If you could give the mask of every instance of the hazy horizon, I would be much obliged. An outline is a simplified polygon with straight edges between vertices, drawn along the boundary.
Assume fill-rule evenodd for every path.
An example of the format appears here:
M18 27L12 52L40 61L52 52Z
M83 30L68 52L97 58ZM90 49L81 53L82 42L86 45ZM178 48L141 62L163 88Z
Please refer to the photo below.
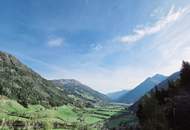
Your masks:
M1 18L0 25L1 28L0 33L0 50L14 55L25 64L43 76L48 79L76 79L98 91L106 93L123 90L128 90L135 87L144 80L157 74L161 74L168 76L173 73L180 70L181 64L183 60L189 61L190 51L190 22L190 0L166 0L154 1L146 0L142 1L134 0L98 0L94 1L90 0L59 0L55 1L49 0L32 0L30 1L21 0L17 1L3 1L0 7L0 14Z

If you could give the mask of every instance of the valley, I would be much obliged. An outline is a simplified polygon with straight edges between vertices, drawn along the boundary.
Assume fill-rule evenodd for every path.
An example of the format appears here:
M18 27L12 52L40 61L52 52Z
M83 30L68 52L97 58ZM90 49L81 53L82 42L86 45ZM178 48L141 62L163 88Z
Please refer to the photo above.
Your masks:
M74 79L69 79L47 80L22 63L15 57L7 53L0 52L0 70L1 68L0 77L0 129L3 130L155 130L166 130L170 127L174 130L182 130L177 127L187 130L188 126L183 123L188 121L183 121L182 116L184 116L190 120L189 109L190 104L186 102L190 99L189 79L190 75L190 63L183 61L181 72L176 72L168 77L159 74L147 79L138 85L132 90L128 91L124 90L106 95L94 90L88 86ZM175 121L177 125L173 125Z
M49 130L51 129L56 130L60 129L69 130L73 129L80 130L86 129L87 130L100 130L103 126L104 122L109 118L120 114L124 111L124 106L108 105L109 104L102 106L96 106L93 108L81 108L71 105L65 105L57 107L47 108L44 107L40 105L30 105L26 108L21 105L15 101L9 99L5 97L1 97L0 102L0 129L1 129L5 130L17 128L18 129L44 129Z
M0 0L0 130L190 130L190 28L190 0Z
M126 111L128 111L127 106L120 104L113 104L111 100L105 95L96 91L74 79L47 80L22 63L14 56L4 52L0 52L0 70L1 68L0 77L0 129L5 130L19 129L24 130L37 129L49 130L53 129L78 130L98 130L106 128L104 124L108 121L109 118L119 115Z

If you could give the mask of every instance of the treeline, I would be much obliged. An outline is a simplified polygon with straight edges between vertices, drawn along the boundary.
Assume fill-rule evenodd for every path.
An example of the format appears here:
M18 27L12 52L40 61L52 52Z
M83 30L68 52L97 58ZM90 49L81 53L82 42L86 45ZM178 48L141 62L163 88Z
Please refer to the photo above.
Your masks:
M142 102L140 103L138 108L137 113L136 113L139 119L140 129L143 130L190 130L190 122L189 124L190 118L190 64L187 62L183 62L183 64L180 73L180 79L176 81L168 81L169 83L168 88L162 88L155 87L155 90L154 90L149 94L144 97Z

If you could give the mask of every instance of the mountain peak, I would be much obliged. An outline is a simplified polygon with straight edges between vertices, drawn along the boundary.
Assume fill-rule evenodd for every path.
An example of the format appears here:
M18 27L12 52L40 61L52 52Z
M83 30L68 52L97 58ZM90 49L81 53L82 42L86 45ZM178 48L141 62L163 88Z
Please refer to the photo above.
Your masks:
M159 74L155 74L152 78L151 76L151 81L156 82L154 83L159 83L161 81L165 80L167 77L163 75Z
M151 78L156 78L165 77L167 77L161 74L156 74Z

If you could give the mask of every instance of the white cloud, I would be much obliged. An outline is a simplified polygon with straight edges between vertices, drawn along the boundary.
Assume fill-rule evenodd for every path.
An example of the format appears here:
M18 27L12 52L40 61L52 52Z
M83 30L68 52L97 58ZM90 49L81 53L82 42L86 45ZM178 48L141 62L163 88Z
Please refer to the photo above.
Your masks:
M125 36L123 36L119 37L119 42L126 43L134 43L142 39L147 36L152 35L150 34L154 34L160 31L166 27L170 24L178 20L178 19L189 11L189 8L185 8L177 10L176 11L174 6L172 6L170 10L166 16L161 18L155 23L151 26L146 26L134 29L133 32L133 34Z
M62 38L52 38L48 40L48 46L51 47L59 47L63 45L64 43L64 39Z

